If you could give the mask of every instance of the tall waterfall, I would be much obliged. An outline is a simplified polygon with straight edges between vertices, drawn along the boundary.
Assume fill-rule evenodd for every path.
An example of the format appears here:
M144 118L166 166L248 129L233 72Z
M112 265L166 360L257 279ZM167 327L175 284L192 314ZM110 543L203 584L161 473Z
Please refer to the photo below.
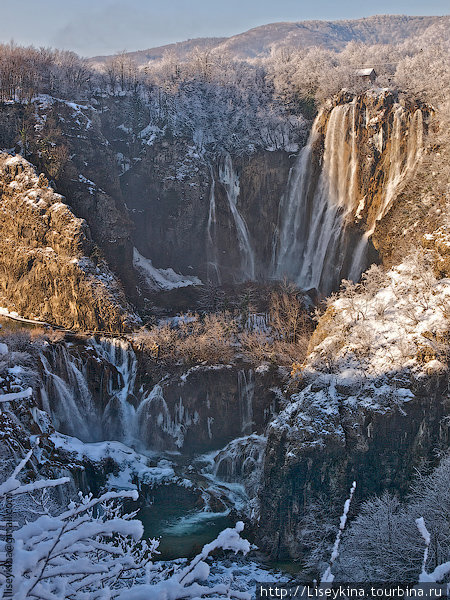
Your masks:
M238 373L238 386L239 406L241 422L241 430L242 434L248 434L252 433L253 421L253 404L255 384L253 371L251 369L247 372L241 369Z
M394 108L392 124L388 136L383 136L382 122L372 123L368 114L360 115L356 97L352 102L335 106L329 114L323 134L324 112L320 112L313 125L308 142L299 155L290 173L287 189L280 203L279 220L279 232L273 259L272 272L275 278L288 277L304 289L315 288L327 294L344 278L358 279L367 265L367 253L368 241L375 228L376 222L384 216L391 205L399 186L409 171L413 169L421 152L423 131L422 114L419 109L412 115L399 105ZM384 172L384 178L380 186L382 199L370 213L367 219L368 231L364 234L360 231L357 243L358 228L353 228L353 236L350 241L348 226L359 222L360 213L370 201L370 195L380 194L380 190L365 189L362 184L366 158L360 155L359 136L364 128L382 157ZM323 157L320 163L320 151L321 135L323 135ZM379 128L375 133L373 127Z
M239 178L233 166L232 160L229 153L224 153L219 164L219 180L226 192L229 207L235 226L241 261L241 274L242 280L251 280L255 279L255 263L254 252L251 245L247 226L237 207L237 202L240 190Z
M214 173L212 168L210 165L211 184L209 202L209 211L207 229L207 250L208 254L207 271L207 276L209 281L212 281L220 285L221 283L221 279L218 255L217 240L217 220L216 213L215 182Z
M331 112L327 126L324 144L323 164L319 175L315 160L314 147L318 137L322 114L316 118L307 144L300 154L290 174L287 190L280 205L280 233L277 253L275 258L274 275L279 278L286 276L305 289L312 288L323 289L327 281L334 281L333 272L339 271L343 261L344 229L345 218L350 214L357 201L356 169L357 157L355 138L355 103L336 106Z

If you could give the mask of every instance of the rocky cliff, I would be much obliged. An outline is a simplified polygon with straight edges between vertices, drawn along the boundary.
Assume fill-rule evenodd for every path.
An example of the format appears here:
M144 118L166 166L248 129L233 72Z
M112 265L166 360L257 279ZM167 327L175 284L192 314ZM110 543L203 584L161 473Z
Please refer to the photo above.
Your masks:
M386 489L404 495L410 484L414 471L436 460L436 455L448 447L449 439L448 414L450 399L448 392L450 311L450 287L447 279L435 278L430 267L433 260L431 255L425 259L411 259L385 273L379 268L373 266L362 285L349 287L328 306L311 341L310 352L298 381L299 391L291 397L287 407L269 424L261 493L261 521L266 525L261 531L261 543L274 556L308 557L312 545L319 546L317 538L308 537L308 523L315 519L317 528L327 531L327 525L337 521L347 489L353 480L357 481L357 502ZM321 551L327 552L326 533ZM321 514L321 507L326 506L328 513Z
M317 116L307 143L296 157L284 150L269 151L257 146L242 154L192 141L149 123L145 105L127 98L93 99L91 104L77 104L46 97L36 100L31 109L12 105L1 112L0 129L3 146L19 149L50 178L72 207L75 215L88 221L93 239L124 286L128 297L141 308L147 291L133 265L133 246L157 268L171 268L185 275L225 283L288 277L302 287L319 289L325 294L337 288L342 278L358 278L365 267L379 256L388 258L389 231L378 234L382 222L398 205L396 199L412 180L427 150L427 137L433 109L383 89L356 96L343 92L328 102Z
M19 156L13 156L3 153L0 157L0 195L1 219L0 223L1 273L0 290L4 307L22 316L57 324L71 329L121 331L126 329L136 322L136 318L126 300L121 285L101 259L91 237L89 227L85 221L74 216L62 196L54 192L43 175L38 177L32 165Z

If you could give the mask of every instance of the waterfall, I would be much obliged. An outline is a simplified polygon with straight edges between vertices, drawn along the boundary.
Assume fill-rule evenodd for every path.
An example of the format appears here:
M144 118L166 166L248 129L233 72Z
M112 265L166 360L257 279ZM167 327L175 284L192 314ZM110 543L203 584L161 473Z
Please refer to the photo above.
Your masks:
M137 370L137 360L131 345L127 341L114 338L101 338L99 342L93 339L92 344L99 356L114 366L120 375L119 389L115 391L110 390L111 396L103 414L103 429L107 439L115 439L132 446L138 436L138 430L136 418L136 410L134 406L129 400L133 393Z
M364 233L355 250L349 274L350 279L355 281L359 279L360 275L367 265L367 255L369 240L375 230L377 223L384 217L391 207L399 186L408 174L415 168L422 153L423 145L423 115L421 110L417 109L411 117L401 106L397 106L394 111L392 130L389 137L390 146L388 156L388 162L385 170L386 174L383 185L382 201L375 216L369 224L369 229ZM405 149L405 139L407 140Z
M238 389L239 405L241 424L241 432L244 434L248 434L252 433L253 423L253 404L255 384L253 371L251 369L246 373L245 369L238 372Z
M213 473L216 478L220 480L232 483L239 483L243 484L247 493L250 498L255 498L261 480L264 455L267 440L264 436L253 434L248 436L236 439L227 444L214 458Z
M226 192L229 207L235 226L241 261L241 277L243 281L255 279L255 264L254 253L251 244L247 226L237 207L237 200L240 192L239 177L234 169L231 157L229 153L225 153L222 157L219 166L219 180Z
M335 106L329 114L323 135L324 112L319 113L315 121L307 144L301 151L290 173L286 191L280 202L279 223L279 232L272 263L273 277L279 279L287 277L304 289L316 288L327 294L344 278L358 279L367 265L368 240L373 233L377 221L383 217L389 209L401 183L407 173L415 167L423 144L423 127L421 110L417 110L413 116L400 106L395 106L390 134L386 140L383 135L382 122L374 124L366 113L365 128L380 127L372 137L372 142L381 154L385 153L382 198L374 219L368 223L369 230L355 244L354 237L358 235L355 228L351 246L347 226L358 221L367 202L367 193L375 194L370 188L365 194L360 188L362 170L367 167L359 160L358 137L358 106L355 98L352 102ZM322 162L316 150L324 134Z
M145 395L137 410L138 435L140 440L148 447L164 449L171 445L177 448L181 448L184 443L185 434L190 425L198 421L198 414L196 413L192 416L188 414L183 404L182 398L180 398L175 408L175 415L172 419L169 409L165 400L161 386L156 385L149 393Z
M40 356L43 369L43 380L44 384L40 391L43 408L51 417L53 424L57 430L78 437L84 441L98 441L101 437L101 429L100 418L95 407L93 400L85 379L72 356L68 352L67 348L61 345L51 347L53 362L58 362L64 371L65 379L56 374L48 359L44 354Z
M358 202L356 129L355 124L356 114L356 103L335 106L329 116L325 134L323 162L320 174L316 175L317 167L315 163L314 146L319 134L319 127L322 120L322 113L316 118L308 143L301 152L290 174L287 191L281 204L281 222L279 243L274 271L277 278L288 277L304 289L315 288L328 292L339 278L344 258L344 222Z
M215 180L212 167L210 165L211 184L209 202L209 211L207 229L207 250L208 254L207 271L207 277L209 281L213 281L219 285L221 284L221 280L218 256L217 255L217 227L216 212L215 189Z
M89 355L83 356L73 344L63 343L56 344L40 356L43 369L43 386L41 390L41 397L44 410L51 416L52 422L57 430L87 442L109 439L117 440L132 445L136 438L137 427L134 406L129 400L133 393L137 369L137 361L130 344L124 340L103 338L99 341L90 340L90 345L84 350L95 350L94 358L95 362L103 362L102 371L110 371L106 388L106 405L102 409L102 399L95 401L88 384L89 376L87 361ZM118 381L114 381L115 372L118 376Z

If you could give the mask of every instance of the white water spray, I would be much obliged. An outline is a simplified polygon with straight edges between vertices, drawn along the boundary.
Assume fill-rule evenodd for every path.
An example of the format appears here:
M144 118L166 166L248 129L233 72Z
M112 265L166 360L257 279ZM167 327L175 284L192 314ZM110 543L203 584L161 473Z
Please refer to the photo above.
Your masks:
M210 165L211 186L209 200L209 211L207 229L207 251L208 255L207 272L208 281L212 281L220 285L221 283L221 279L218 255L217 254L217 223L216 212L215 189L215 180L212 167Z
M307 144L300 153L290 173L287 189L280 204L279 235L272 265L273 276L278 279L286 277L294 281L303 289L316 288L327 294L344 278L358 279L367 265L368 240L374 231L376 224L388 211L401 183L405 177L416 165L423 146L423 124L421 111L417 110L413 116L400 106L395 107L391 132L388 139L384 139L382 125L372 138L380 153L387 151L386 175L382 184L384 190L382 202L376 215L368 222L369 228L355 247L351 248L347 228L350 223L357 221L367 199L362 194L359 183L362 167L359 160L358 143L357 106L356 99L349 103L336 106L331 110L326 124L322 165L315 149L320 135L323 113L319 114L315 121ZM366 128L371 120L366 114Z

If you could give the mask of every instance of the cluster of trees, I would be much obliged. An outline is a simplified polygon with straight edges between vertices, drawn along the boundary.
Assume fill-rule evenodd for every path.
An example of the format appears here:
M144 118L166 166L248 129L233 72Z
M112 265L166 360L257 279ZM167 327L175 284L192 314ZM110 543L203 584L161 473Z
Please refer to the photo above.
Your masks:
M19 47L11 43L0 45L0 102L13 101L27 102L39 94L48 94L66 99L92 101L111 97L140 103L146 113L146 122L162 128L166 125L174 134L192 136L198 145L210 144L245 149L252 145L274 148L285 148L300 141L303 117L312 118L321 102L343 88L359 92L371 84L355 77L355 69L372 65L378 73L377 85L393 87L413 94L438 106L448 102L450 83L450 52L446 38L445 24L439 23L429 28L426 33L397 45L387 44L369 45L351 40L342 51L323 48L278 47L266 58L239 59L219 48L196 48L181 57L174 52L168 52L159 60L140 65L123 52L96 65L68 51Z
M65 97L78 97L90 89L92 73L86 62L73 52L43 48L25 47L18 46L11 42L7 44L0 44L0 102L13 101L25 102L30 101L38 94L47 94Z
M158 348L158 358L160 362L183 361L189 364L206 362L212 364L230 362L237 352L244 355L255 364L268 361L274 364L291 366L295 361L301 361L305 358L309 341L312 331L312 320L306 308L304 298L294 286L286 284L277 289L264 290L268 297L266 311L262 313L256 312L259 306L258 291L248 288L241 294L238 306L223 309L223 298L212 298L212 289L207 300L213 300L213 312L188 314L181 317L175 325L171 323L162 323L141 329L135 336L135 343L150 354L153 348Z
M374 67L377 73L377 86L388 87L409 93L435 105L439 105L449 100L450 78L450 50L447 44L427 36L401 45L383 44L369 45L355 41L349 42L343 51L339 52L322 48L297 49L293 48L283 48L276 50L266 62L268 72L273 81L276 95L293 110L299 110L307 99L318 104L344 88L354 92L364 91L371 84L355 77L355 71L365 67Z
M402 504L396 495L387 492L365 502L343 538L340 555L335 571L340 580L361 582L365 581L400 582L418 580L424 554L424 542L416 526L417 520L423 518L430 535L425 567L429 572L446 563L448 572L450 568L450 520L450 458L447 454L442 460L439 466L428 475L420 475L415 482L407 502Z

